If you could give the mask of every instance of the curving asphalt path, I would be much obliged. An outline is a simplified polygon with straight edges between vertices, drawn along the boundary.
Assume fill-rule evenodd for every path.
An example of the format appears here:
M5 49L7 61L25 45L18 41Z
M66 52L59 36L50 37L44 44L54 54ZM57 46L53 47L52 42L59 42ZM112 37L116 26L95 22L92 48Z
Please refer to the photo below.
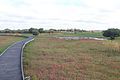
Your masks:
M7 49L4 53L4 55L3 53L0 57L0 80L23 80L22 69L21 67L22 63L21 65L22 61L21 63L21 57L23 46L29 41L33 39L33 37L30 37L22 41L16 43Z

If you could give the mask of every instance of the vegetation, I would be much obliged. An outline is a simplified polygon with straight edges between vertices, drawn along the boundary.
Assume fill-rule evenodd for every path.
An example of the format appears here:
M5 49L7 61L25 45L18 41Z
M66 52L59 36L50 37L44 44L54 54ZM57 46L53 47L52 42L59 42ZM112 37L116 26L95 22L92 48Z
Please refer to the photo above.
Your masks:
M62 33L58 34L51 34L52 35L45 34L41 34L41 36L37 36L35 40L29 44L27 46L24 51L25 52L24 57L24 68L26 76L29 75L31 76L32 80L120 80L120 43L119 39L111 42L112 41L105 41L87 40L68 40L53 38L53 35L56 36L62 36ZM63 36L65 35L67 34L63 34Z
M103 37L102 32L78 32L74 34L75 33L69 33L64 32L64 33L60 35L62 36L73 36L86 37L92 37L103 38L104 36Z
M36 36L40 34L39 33L38 30L34 30L33 29L32 34Z
M38 29L32 28L30 28L29 30L29 34L30 33L36 36L36 35L40 34L39 33Z
M74 33L79 32L88 32L86 30L74 29L53 29L45 30L42 28L37 29L37 28L24 29L20 30L21 29L16 30L12 30L7 28L8 29L0 30L0 33L32 33L33 30L38 30L40 34L41 33L48 33L52 32L50 33L56 32L54 33L59 32L76 32Z
M25 39L23 37L19 37L11 36L0 36L0 54L9 46L13 43L20 40Z
M39 31L39 33L44 33L45 32L43 28L41 28L37 31Z
M117 29L111 28L113 29L109 29L105 31L103 31L103 36L108 37L110 37L111 40L114 40L116 38L114 37L119 37L120 35L120 30L118 29Z
M16 30L6 29L2 30L0 30L0 33L29 33L28 29L19 30L21 29Z

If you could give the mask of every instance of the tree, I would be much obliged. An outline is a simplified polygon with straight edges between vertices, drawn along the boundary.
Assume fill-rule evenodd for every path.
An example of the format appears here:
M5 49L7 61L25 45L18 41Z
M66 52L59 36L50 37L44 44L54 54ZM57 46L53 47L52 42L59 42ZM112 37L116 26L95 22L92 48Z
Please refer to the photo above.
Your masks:
M120 35L120 30L118 29L110 28L112 29L109 29L105 31L103 31L103 36L108 37L110 37L111 40L114 40L116 38L114 37L119 37Z
M29 31L29 33L31 33L36 36L40 34L39 33L38 29L34 28L30 28Z
M30 28L29 30L29 34L30 33L34 32L32 31L36 29L33 28Z
M7 33L11 33L11 30L7 28L8 29L4 29L4 32Z
M33 29L32 34L36 36L39 35L39 31L38 30L34 30Z
M40 32L38 33L44 33L44 29L42 28L41 27L38 31Z

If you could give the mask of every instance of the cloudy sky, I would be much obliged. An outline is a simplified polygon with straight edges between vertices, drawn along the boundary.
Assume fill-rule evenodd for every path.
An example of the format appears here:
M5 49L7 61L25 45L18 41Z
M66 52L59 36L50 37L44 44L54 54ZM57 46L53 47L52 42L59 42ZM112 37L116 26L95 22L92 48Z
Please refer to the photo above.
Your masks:
M76 28L90 30L98 30L98 29L102 30L110 28L120 28L120 0L0 0L0 29L10 28L13 29L23 29L32 27L39 28L41 27L47 29L54 28L59 29L64 28L62 29Z

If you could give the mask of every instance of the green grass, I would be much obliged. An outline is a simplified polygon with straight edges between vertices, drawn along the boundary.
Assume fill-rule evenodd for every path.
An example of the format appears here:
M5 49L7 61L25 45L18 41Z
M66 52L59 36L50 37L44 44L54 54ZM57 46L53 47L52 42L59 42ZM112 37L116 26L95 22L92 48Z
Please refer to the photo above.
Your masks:
M11 36L22 37L27 38L25 37L34 36L32 34L28 33L21 33L23 34L19 33L0 33L0 36Z
M87 37L96 37L100 38L103 37L102 32L77 32L76 34L74 33L64 33L60 36L74 36Z
M0 33L0 54L8 47L12 44L16 42L17 41L23 40L24 39L30 36L34 36L31 34L29 34L25 33L27 34L23 34L13 33L15 34L11 33Z
M0 54L8 47L12 44L17 41L23 40L25 38L21 37L9 36L0 36Z
M28 76L28 75L31 76L32 80L120 80L120 48L116 49L113 49L117 47L109 46L110 45L114 45L114 42L119 42L119 39L111 43L111 41L104 41L86 40L67 40L52 38L52 36L60 36L63 34L53 34L49 35L47 34L43 34L41 35L36 37L34 41L27 45L27 47L25 47L24 54L24 65L25 75ZM120 46L120 44L117 44L117 46ZM65 36L65 34L62 35Z
M32 34L28 33L23 33L22 36L27 36L25 37L34 36Z

